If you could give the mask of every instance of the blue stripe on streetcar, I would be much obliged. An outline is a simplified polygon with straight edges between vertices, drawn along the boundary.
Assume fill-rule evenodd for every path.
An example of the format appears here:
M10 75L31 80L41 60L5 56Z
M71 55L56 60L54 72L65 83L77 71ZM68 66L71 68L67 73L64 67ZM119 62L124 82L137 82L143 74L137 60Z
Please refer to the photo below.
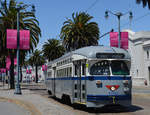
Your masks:
M105 100L112 100L113 97L115 97L115 100L131 100L131 95L87 95L87 101L97 101L102 100L100 101Z
M58 80L81 80L79 79L84 80L131 80L131 77L127 77L113 76L89 76L85 77L80 77L82 78L78 77L68 77L54 78L48 78L45 80L55 80L53 79Z

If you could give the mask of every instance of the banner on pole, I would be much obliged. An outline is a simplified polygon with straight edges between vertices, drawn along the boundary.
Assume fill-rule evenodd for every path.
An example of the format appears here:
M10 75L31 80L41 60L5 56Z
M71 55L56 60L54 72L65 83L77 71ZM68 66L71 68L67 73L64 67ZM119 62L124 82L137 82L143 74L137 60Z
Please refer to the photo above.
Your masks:
M20 49L22 49L29 50L30 48L30 31L28 30L20 30Z
M6 73L6 68L1 68L0 71L2 73Z
M26 72L26 74L31 74L32 72L32 70L31 69L27 69Z
M128 32L121 32L121 48L126 49L128 49Z
M118 32L110 32L110 46L113 47L118 47Z
M9 55L6 59L6 69L9 70L11 64L11 60ZM15 56L14 61L14 65L17 65L17 58Z
M42 65L42 71L47 71L47 65Z
M119 37L118 36L118 32L110 32L110 46L113 47L118 47L118 41ZM126 49L128 49L128 32L121 32L121 42L120 40L121 44L121 48Z
M29 50L30 48L30 31L28 30L20 30L20 42L19 40L20 49ZM17 30L11 29L7 29L7 48L10 49L17 49Z
M17 30L11 29L7 29L7 48L10 49L17 49Z

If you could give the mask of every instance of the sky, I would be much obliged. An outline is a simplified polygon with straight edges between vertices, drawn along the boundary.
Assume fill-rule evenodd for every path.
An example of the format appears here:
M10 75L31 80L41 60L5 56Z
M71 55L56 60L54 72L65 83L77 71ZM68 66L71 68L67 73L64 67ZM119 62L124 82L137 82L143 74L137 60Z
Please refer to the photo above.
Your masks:
M71 18L72 14L73 13L85 11L94 18L91 21L97 22L100 30L100 36L108 32L112 29L114 29L114 31L118 31L118 21L117 17L111 14L110 13L108 19L105 18L105 11L108 10L114 13L120 12L124 14L127 13L127 14L121 17L121 30L126 29L131 29L131 30L136 32L141 31L150 31L150 11L147 7L143 8L141 4L136 4L136 0L17 0L15 1L22 2L23 2L27 4L34 4L36 10L35 14L39 23L40 29L41 27L42 36L40 37L40 41L38 45L38 49L41 49L43 44L49 39L53 38L60 39L59 36L63 22L67 20L67 18ZM109 46L109 35L107 35L101 38L100 37L99 43L100 45ZM133 15L133 18L131 22L129 19L129 11L132 11Z

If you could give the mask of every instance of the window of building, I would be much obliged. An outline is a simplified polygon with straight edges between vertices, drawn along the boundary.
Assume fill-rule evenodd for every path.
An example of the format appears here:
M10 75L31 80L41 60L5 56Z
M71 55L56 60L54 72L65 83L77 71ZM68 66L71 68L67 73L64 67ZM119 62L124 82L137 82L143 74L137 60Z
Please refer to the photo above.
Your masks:
M149 59L149 51L147 51L147 59Z

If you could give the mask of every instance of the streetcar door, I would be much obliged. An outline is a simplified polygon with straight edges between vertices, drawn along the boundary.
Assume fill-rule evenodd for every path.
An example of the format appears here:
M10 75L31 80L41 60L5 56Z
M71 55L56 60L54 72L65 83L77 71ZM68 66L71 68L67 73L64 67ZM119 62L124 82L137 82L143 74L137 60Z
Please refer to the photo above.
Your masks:
M53 95L55 96L56 83L55 79L56 77L56 67L53 67L53 73L54 71L53 76L54 76L52 82L52 87Z
M81 80L82 76L81 75L81 61L78 61L77 64L77 98L78 102L81 102Z
M82 70L82 67L84 63L81 61L77 61L75 62L74 63L74 78L75 76L74 85L74 102L81 103L85 102L85 80L83 79L82 81L82 76L85 75L81 72L85 70Z

